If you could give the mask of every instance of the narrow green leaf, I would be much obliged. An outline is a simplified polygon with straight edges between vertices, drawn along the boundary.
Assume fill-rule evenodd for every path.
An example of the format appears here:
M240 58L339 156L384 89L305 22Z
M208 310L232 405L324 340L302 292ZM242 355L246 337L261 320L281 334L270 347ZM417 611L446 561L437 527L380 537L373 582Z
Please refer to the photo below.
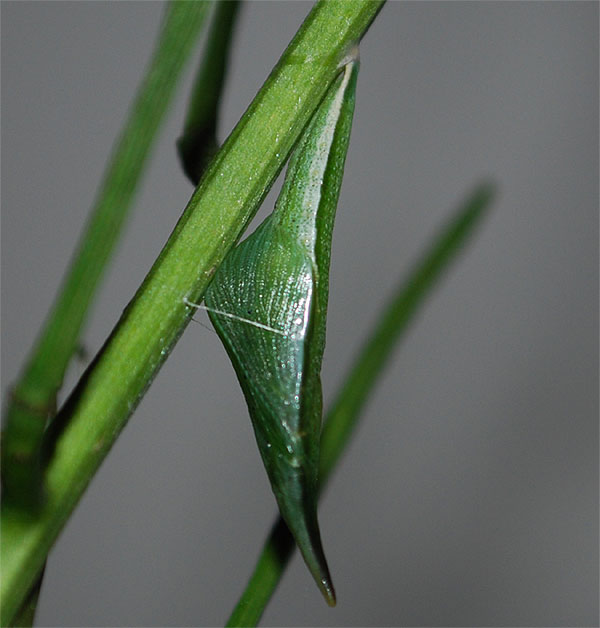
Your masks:
M327 480L352 433L361 410L379 375L392 354L392 350L405 332L413 318L442 275L457 256L491 204L494 196L494 187L486 182L476 188L438 236L403 283L377 323L374 331L365 344L356 362L331 408L321 436L320 475L323 483Z
M2 462L3 498L20 507L31 508L39 507L42 499L42 485L41 444L46 424L55 414L56 396L62 384L67 367L78 346L81 330L105 268L122 229L160 124L172 97L177 81L199 35L210 2L174 2L168 6L154 53L106 170L104 180L79 245L54 304L19 380L11 391L6 414Z
M77 251L35 346L23 371L8 400L2 443L2 470L3 500L21 508L34 511L41 505L43 496L41 447L45 426L55 415L56 397L71 357L79 351L79 337L102 275L123 227L146 161L184 65L200 33L209 3L174 4L168 5L154 53L104 175L104 180ZM14 620L15 625L32 625L43 578L43 568Z
M178 150L184 171L193 184L197 185L208 163L217 151L218 147L217 129L220 101L225 80L232 37L240 5L239 0L222 0L216 2L201 63L194 84L188 108L182 137L178 141Z
M45 568L45 565L40 574L23 603L21 607L13 620L12 625L16 628L30 628L33 626L37 609Z
M206 301L211 319L229 354L247 401L259 449L281 512L295 539L310 571L329 604L335 605L335 594L322 547L317 517L318 470L322 407L320 373L324 347L329 265L332 230L352 123L358 63L351 61L331 87L307 127L290 159L285 181L274 211L255 232L229 253L206 292Z
M493 196L493 188L489 185L482 185L476 189L428 249L422 259L399 288L360 353L327 417L321 439L320 486L322 490L350 437L360 415L360 411L373 388L379 374L391 355L397 343L408 328L410 322L438 280L457 256L490 204ZM279 519L272 528L251 577L226 626L256 626L277 585L292 554L294 547L293 541L283 521Z

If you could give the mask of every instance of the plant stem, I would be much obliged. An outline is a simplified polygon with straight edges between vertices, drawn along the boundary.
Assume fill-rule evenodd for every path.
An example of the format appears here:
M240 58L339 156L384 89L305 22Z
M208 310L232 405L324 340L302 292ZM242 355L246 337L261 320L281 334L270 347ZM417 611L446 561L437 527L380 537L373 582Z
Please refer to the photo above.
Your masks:
M321 437L320 486L321 493L356 426L364 403L373 390L379 374L391 356L397 342L407 330L414 315L422 305L436 283L465 243L491 202L494 190L488 185L481 185L476 189L427 251L420 262L401 285L382 315L355 362L327 417ZM229 627L256 626L282 575L295 547L292 537L282 519L278 518L271 530L248 584L227 623Z
M62 384L67 367L77 348L82 327L104 270L122 229L158 129L173 95L176 83L198 37L210 4L203 2L173 2L168 7L154 53L107 168L93 209L58 295L19 380L12 390L7 408L2 457L3 497L17 506L31 508L39 506L41 501L42 469L40 462L40 449L46 423L55 414L56 396Z
M185 297L194 302L200 301L213 273L252 217L284 163L293 145L336 74L347 50L360 39L383 4L382 0L330 0L320 2L315 6L249 108L209 167L165 247L104 346L53 423L57 426L55 449L46 471L47 498L38 516L29 518L3 503L1 550L3 574L1 588L3 624L10 622L37 575L51 546L97 469L189 321L192 313L184 304Z
M460 252L493 200L494 187L486 182L477 187L454 215L400 287L381 317L373 333L365 344L331 409L321 437L320 476L324 485L342 453L353 431L360 413L380 374L392 354L392 349L408 328L416 313L450 264Z
M12 623L15 628L29 628L33 625L35 618L45 568L42 568L40 574L20 608Z
M208 33L207 40L193 88L188 108L182 137L178 141L178 149L184 171L190 180L197 185L205 168L218 149L217 130L219 107L226 74L232 36L240 6L239 0L217 1Z

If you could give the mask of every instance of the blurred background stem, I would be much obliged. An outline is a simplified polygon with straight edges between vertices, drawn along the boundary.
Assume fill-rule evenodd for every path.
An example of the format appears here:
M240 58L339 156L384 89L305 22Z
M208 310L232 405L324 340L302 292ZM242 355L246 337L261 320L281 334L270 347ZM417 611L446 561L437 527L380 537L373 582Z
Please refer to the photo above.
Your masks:
M178 150L184 171L193 184L197 185L205 168L218 149L217 129L221 97L227 72L232 37L240 6L239 0L229 0L216 2L201 61L195 80L187 111L183 133L178 142Z
M482 184L476 188L425 252L421 260L400 286L381 316L372 333L366 341L327 416L321 438L320 487L322 491L353 433L367 398L372 393L379 374L390 358L395 347L409 327L410 323L440 278L454 260L472 234L491 203L493 196L493 187L489 184ZM279 517L273 526L246 587L228 621L227 626L256 626L277 586L295 547L293 539L283 520Z
M57 296L18 381L13 387L8 400L2 443L3 447L2 466L3 499L14 506L31 509L39 507L42 500L42 479L43 469L40 453L45 427L55 414L57 394L62 385L66 370L79 345L81 332L103 274L124 225L159 128L170 103L183 67L200 35L202 26L211 4L207 2L172 2L167 8L156 47L113 152L88 221Z
M80 335L103 275L125 223L156 137L174 93L179 77L200 35L211 2L173 3L167 5L157 43L105 172L103 181L78 246L56 298L18 382L14 385L8 400L2 437L2 503L34 513L40 508L44 497L42 444L47 423L54 417L58 393L62 385L66 370L80 343ZM33 624L43 577L44 566L13 621L17 626L29 626Z

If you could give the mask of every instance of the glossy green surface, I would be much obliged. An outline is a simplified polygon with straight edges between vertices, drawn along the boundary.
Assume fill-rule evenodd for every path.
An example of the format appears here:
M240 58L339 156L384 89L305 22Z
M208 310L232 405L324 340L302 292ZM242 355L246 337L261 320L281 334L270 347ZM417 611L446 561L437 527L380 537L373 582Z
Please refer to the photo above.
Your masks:
M332 229L350 131L358 64L353 62L347 65L331 87L303 134L291 158L283 188L275 210L256 231L227 256L205 294L211 319L231 358L247 402L260 452L282 515L294 537L308 567L329 604L335 604L335 595L321 543L316 511L318 482L319 446L322 409L320 375L325 335L329 257Z

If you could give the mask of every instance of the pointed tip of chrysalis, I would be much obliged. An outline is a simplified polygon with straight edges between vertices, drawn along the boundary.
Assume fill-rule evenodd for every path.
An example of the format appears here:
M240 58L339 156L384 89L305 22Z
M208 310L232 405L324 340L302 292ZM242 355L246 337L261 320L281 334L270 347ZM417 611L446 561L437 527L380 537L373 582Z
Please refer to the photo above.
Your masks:
M326 602L331 607L336 606L336 595L326 559L322 547L320 536L316 538L312 538L308 547L303 543L302 544L297 540L300 551L309 570L314 579ZM318 527L316 533L318 535Z
M308 508L305 501L301 500L290 499L288 494L283 500L281 494L278 500L281 512L291 533L294 538L307 567L327 603L331 607L336 606L336 596L335 591L322 545L316 510L316 499Z
M316 538L313 538L309 550L310 557L299 544L300 550L307 565L327 604L331 607L336 606L336 595L332 580L322 546L318 526L315 517L316 533Z
M331 607L335 607L337 602L335 590L332 583L330 579L323 578L321 581L321 586L320 588L327 604Z

